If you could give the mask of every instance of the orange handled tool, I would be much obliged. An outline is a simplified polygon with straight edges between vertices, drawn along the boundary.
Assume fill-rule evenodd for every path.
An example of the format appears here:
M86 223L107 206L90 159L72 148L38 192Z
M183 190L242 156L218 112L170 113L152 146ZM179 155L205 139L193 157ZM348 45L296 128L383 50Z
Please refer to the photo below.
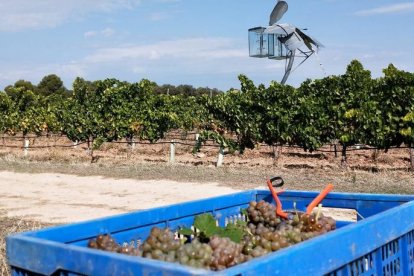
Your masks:
M328 184L321 192L308 206L306 210L306 214L311 214L312 210L317 206L320 204L320 203L327 195L329 193L333 190L334 186L332 184Z
M282 178L280 177L274 177L272 178L267 180L267 184L270 191L275 201L276 205L276 214L281 217L287 219L288 219L289 214L283 211L282 205L278 195L284 192L284 190L283 190L276 192L275 187L280 187L284 185L284 182ZM275 181L279 181L278 182L274 184Z
M285 184L284 183L283 179L280 177L274 177L272 178L267 180L267 184L270 191L275 201L276 205L276 214L280 217L287 219L288 219L293 216L283 211L282 204L278 196L280 194L284 192L284 190L283 190L276 192L275 187L281 187ZM306 210L306 214L311 214L312 210L321 203L323 199L332 191L334 187L332 184L328 184L320 193L308 206Z

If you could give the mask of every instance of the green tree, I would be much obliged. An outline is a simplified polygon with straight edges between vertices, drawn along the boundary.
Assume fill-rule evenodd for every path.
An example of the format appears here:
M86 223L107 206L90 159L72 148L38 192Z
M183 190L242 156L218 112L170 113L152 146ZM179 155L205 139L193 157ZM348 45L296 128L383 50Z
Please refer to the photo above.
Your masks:
M36 86L34 85L29 81L21 80L17 80L14 85L10 85L5 88L5 93L9 96L14 100L20 97L20 93L27 91L31 91L36 94L38 90Z
M54 74L51 74L46 76L41 80L37 86L38 90L39 93L44 96L57 95L63 95L68 93L67 89L64 86L62 81L58 76Z

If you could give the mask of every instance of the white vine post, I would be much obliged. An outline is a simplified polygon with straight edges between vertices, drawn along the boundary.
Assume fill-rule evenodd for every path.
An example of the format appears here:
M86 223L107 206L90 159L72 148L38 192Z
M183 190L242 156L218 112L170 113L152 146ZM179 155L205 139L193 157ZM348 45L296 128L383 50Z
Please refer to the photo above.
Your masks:
M29 139L25 138L24 141L24 156L27 156L28 155L29 143Z
M175 141L173 140L171 140L170 147L170 163L175 163Z
M136 149L135 148L136 142L135 144L135 140L132 136L132 138L126 138L127 140L128 147L132 150Z
M223 165L224 155L224 148L222 147L220 147L217 161L216 167L221 167Z
M200 135L201 134L197 133L195 135L195 145L197 145Z

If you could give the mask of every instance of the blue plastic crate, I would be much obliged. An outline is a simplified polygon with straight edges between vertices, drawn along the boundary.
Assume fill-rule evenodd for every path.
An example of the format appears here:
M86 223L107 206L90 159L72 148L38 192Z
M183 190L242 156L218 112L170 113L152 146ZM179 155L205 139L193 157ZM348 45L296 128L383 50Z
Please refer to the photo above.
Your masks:
M147 237L153 226L174 228L193 225L194 216L207 212L212 213L221 225L242 218L239 214L242 209L247 207L250 201L263 199L269 202L273 201L269 192L254 190L225 196L179 204L74 224L18 234L7 237L7 257L12 270L12 275L212 275L327 275L331 276L350 275L414 275L414 201L414 196L330 193L322 203L326 207L354 209L364 218L356 223L338 222L339 229L324 235L228 269L220 272L194 269L174 263L170 263L90 249L86 247L88 240L100 234L110 234L119 242L139 242ZM292 209L295 201L297 209L304 210L317 194L313 192L288 191L280 195L284 208Z

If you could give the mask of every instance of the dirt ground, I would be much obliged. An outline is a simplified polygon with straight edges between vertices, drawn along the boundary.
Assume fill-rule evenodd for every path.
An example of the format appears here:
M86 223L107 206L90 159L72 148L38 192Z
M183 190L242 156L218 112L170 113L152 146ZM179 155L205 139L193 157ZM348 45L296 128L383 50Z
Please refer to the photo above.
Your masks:
M197 153L193 153L195 138L193 134L186 135L173 133L154 145L144 141L139 141L131 146L122 141L118 143L105 143L97 150L93 150L93 159L88 153L87 144L83 143L73 148L73 143L65 137L56 136L50 137L33 137L29 139L29 148L25 157L22 148L24 141L18 137L5 137L0 144L0 158L8 160L20 159L39 162L57 161L72 164L90 162L101 164L111 164L117 166L133 165L138 163L155 164L168 164L170 160L171 141L175 141L175 164L210 167L214 167L217 163L219 147L210 141ZM243 167L252 168L275 167L290 169L331 170L344 170L341 161L341 149L338 144L336 155L333 146L326 146L315 152L311 153L295 147L273 147L265 145L258 145L254 150L247 150L242 154L225 152L224 167L235 168ZM347 159L347 169L371 172L383 172L396 171L406 173L410 166L410 157L409 150L404 148L391 149L387 152L376 150L365 150L357 146L348 148ZM276 152L277 159L273 158Z
M9 172L3 171L0 175L0 211L5 211L8 217L19 217L46 223L62 223L75 222L113 215L142 209L146 209L165 205L238 192L233 188L220 186L216 183L202 183L180 182L165 180L110 179L96 176L82 177L71 175L45 173L35 174Z

